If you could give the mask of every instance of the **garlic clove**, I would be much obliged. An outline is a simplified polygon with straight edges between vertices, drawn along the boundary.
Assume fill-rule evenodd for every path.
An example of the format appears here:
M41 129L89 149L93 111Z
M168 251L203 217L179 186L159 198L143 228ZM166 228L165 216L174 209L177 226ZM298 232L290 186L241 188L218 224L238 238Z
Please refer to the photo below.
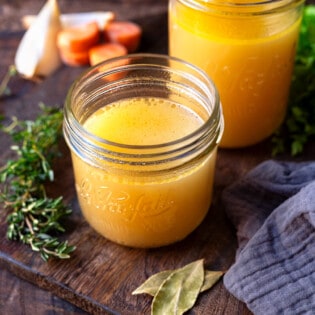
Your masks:
M15 57L15 65L18 72L28 78L35 76L47 76L52 73L62 64L57 46L57 35L61 28L60 14L57 2L57 0L48 0L34 20L32 24L24 35L18 47Z

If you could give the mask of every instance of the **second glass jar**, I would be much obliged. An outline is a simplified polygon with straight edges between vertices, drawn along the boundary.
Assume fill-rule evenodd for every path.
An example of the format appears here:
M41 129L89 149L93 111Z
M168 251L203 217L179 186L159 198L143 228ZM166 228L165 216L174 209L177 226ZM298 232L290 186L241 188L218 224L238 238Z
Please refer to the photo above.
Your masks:
M229 148L242 147L254 144L270 136L279 126L285 117L297 42L304 0L296 0L257 1L247 0L232 0L228 1L212 0L169 0L169 52L171 56L179 57L192 63L206 71L216 84L221 98L225 122L225 129L220 146Z

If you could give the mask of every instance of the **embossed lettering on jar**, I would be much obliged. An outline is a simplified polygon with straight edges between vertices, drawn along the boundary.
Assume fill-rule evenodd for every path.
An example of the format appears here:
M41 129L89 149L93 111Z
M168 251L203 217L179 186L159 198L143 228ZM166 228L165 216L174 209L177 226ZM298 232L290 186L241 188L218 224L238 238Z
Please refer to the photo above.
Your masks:
M183 239L199 225L206 215L211 203L217 147L223 131L223 120L219 98L215 86L206 74L194 66L180 60L161 55L139 54L111 60L89 70L75 82L68 94L65 107L64 135L71 150L77 195L84 217L95 230L110 240L124 245L136 247L154 247L166 245Z

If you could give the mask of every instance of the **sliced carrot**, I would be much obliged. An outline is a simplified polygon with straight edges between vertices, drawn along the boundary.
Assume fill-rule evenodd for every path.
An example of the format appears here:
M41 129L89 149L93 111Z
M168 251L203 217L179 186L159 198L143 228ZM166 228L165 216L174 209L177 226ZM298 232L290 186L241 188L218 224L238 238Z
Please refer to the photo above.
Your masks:
M98 43L100 36L98 25L96 22L92 22L80 26L64 28L63 30L59 32L57 40L57 45L60 50L66 50L69 52L78 52L87 51L89 48Z
M117 43L104 43L93 47L89 50L90 62L91 66L98 64L103 61L105 61L111 58L122 56L126 55L128 52L126 48L122 45ZM103 79L106 81L114 81L118 80L122 78L126 75L126 71L118 72L114 72L106 75L104 74L114 68L128 64L128 61L124 60L118 60L120 61L113 62L109 64L100 66L98 70L104 73Z
M72 52L66 49L59 49L61 59L63 62L64 63L70 66L75 66L73 67L88 65L89 63L89 55L88 50L80 52Z
M106 25L104 29L104 33L105 39L111 42L119 43L126 47L129 53L135 52L138 48L141 40L142 30L140 26L132 22L126 21L111 21Z
M127 50L123 45L116 43L103 43L105 44L100 44L93 47L89 49L89 53L90 63L92 66L97 64L108 59L115 57L122 56L127 54Z

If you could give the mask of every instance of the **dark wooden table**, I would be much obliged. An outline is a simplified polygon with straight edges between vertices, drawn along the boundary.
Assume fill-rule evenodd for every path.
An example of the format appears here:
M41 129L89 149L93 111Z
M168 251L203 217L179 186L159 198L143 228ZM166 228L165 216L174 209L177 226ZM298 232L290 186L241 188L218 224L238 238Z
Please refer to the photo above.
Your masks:
M69 219L67 236L78 247L71 260L61 261L52 260L46 263L22 244L6 240L5 213L1 205L0 213L0 314L85 314L86 312L94 314L150 314L151 297L143 296L132 296L131 292L150 275L164 269L175 268L203 257L207 268L215 270L226 270L233 263L236 246L235 231L226 217L220 199L222 189L236 180L260 162L271 158L270 141L242 150L219 150L215 184L215 199L207 217L200 227L185 240L175 245L153 250L137 250L122 247L109 242L98 235L85 223L81 215L74 189L70 157L66 146L62 144L64 155L56 164L57 183L52 189L53 193L64 196L74 209L73 215ZM167 53L167 0L113 0L73 1L59 0L62 13L71 12L102 10L110 10L116 12L117 18L132 20L140 24L144 31L140 52ZM62 106L67 90L74 79L82 72L83 68L71 68L64 66L53 75L38 83L17 78L10 84L14 95L0 100L0 114L6 117L16 116L25 119L34 118L38 112L38 103L43 102L49 105ZM0 0L0 78L3 77L9 65L13 63L15 52L23 31L20 19L24 14L36 14L45 2L44 0ZM201 296L190 314L250 314L245 305L233 297L224 287L221 280L214 288ZM1 133L0 166L11 156L9 138ZM300 160L307 160L314 156L314 146L310 146ZM290 157L279 157L286 160Z

